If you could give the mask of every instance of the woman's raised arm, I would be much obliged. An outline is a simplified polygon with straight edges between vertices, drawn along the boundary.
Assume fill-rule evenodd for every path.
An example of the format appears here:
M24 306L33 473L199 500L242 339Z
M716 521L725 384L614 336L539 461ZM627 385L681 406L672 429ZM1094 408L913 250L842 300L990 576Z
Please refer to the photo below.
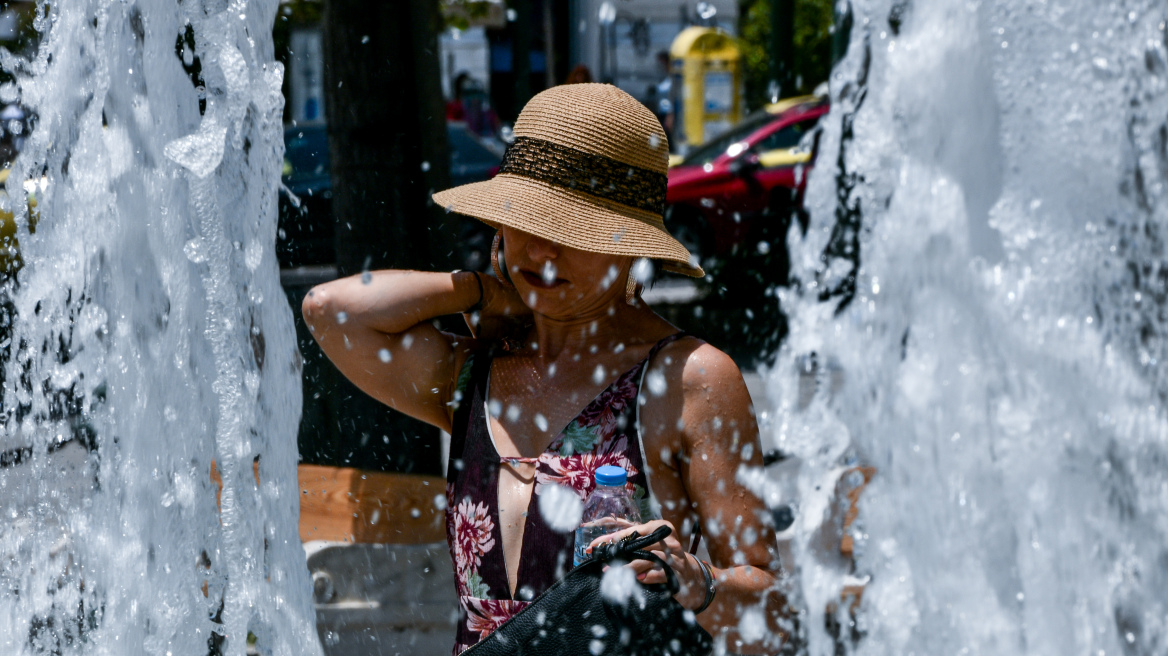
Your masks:
M361 274L325 283L312 289L303 301L302 312L310 330L323 351L344 375L366 393L399 411L448 431L452 428L449 404L458 370L465 358L470 345L454 336L440 331L429 322L436 317L463 312L477 304L485 291L493 290L493 279L468 272L447 273L388 270Z

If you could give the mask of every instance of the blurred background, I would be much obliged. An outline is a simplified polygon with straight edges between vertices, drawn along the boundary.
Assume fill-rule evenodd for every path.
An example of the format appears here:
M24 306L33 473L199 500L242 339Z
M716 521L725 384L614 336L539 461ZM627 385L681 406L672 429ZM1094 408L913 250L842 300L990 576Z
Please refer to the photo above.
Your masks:
M276 58L284 64L284 159L279 191L278 255L282 285L295 314L303 368L304 407L299 432L302 539L312 574L321 639L328 653L439 653L450 649L456 604L442 522L446 435L376 404L344 379L318 349L297 312L312 285L377 268L488 270L492 231L480 222L448 214L429 200L434 190L491 178L497 170L518 113L533 95L554 85L582 82L614 83L656 113L669 137L671 154L666 224L710 273L703 281L657 276L645 297L664 316L734 356L758 399L762 396L757 368L771 361L787 330L777 294L788 278L787 234L792 227L807 229L802 194L818 148L819 119L827 113L826 80L847 39L850 18L834 13L832 0L398 0L376 3L354 0L288 0L281 2L273 30ZM38 46L35 2L0 3L0 45L31 58ZM37 119L15 98L0 98L0 159L6 171ZM12 214L0 215L0 264L10 276L21 266ZM192 31L175 39L175 50L197 90L204 88ZM782 528L791 522L783 507L775 514ZM783 455L771 452L767 464L781 464ZM442 327L463 331L454 318Z
M0 653L87 654L134 641L133 632L183 632L181 654L224 654L273 653L273 638L332 655L448 653L458 608L444 531L446 435L386 410L345 382L298 322L301 299L314 284L380 267L488 270L489 228L433 205L432 191L494 176L523 103L548 86L598 80L618 85L656 114L671 143L666 224L710 274L701 280L654 276L644 298L667 318L732 355L754 399L767 471L742 470L773 515L794 613L774 620L790 653L1168 654L1168 484L1168 378L1161 364L1168 356L1168 17L1163 0L928 0L388 0L146 0L0 3L0 278L0 385L5 392L0 442ZM234 351L188 312L226 327L221 301L180 280L211 280L207 246L218 244L216 281L231 280L244 316L270 319L236 323ZM218 153L225 105L236 130ZM743 614L740 631L762 632L758 613ZM463 332L459 317L439 326Z
M275 28L276 55L285 65L286 160L281 197L279 255L284 269L283 282L294 308L310 286L333 277L381 267L487 270L492 232L479 222L445 214L428 200L431 190L487 179L495 173L517 114L532 95L557 84L591 81L613 83L646 104L661 119L672 148L667 226L702 260L711 277L696 283L665 277L656 280L648 298L670 319L731 353L746 369L772 356L784 331L755 334L747 321L759 316L761 325L783 326L773 293L787 281L786 232L799 215L803 181L813 160L817 119L827 111L822 89L846 27L829 0L767 0L700 2L625 0L402 1L378 7L361 2L296 0L282 4ZM301 453L311 462L383 470L440 474L439 436L426 427L401 419L358 394L324 361L301 324L301 347L306 360L305 414L301 435ZM736 279L732 289L715 281Z

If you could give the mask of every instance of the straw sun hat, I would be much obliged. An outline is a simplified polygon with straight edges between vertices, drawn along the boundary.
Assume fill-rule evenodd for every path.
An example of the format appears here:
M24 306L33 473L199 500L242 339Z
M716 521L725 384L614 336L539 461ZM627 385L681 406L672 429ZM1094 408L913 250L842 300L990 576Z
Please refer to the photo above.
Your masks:
M554 87L538 94L527 103L514 125L514 142L508 146L497 176L490 180L464 185L434 194L435 201L452 212L474 217L494 227L508 226L571 248L591 252L661 260L664 269L696 277L705 275L686 248L669 234L663 223L667 186L668 142L655 114L625 92L608 84L574 84Z

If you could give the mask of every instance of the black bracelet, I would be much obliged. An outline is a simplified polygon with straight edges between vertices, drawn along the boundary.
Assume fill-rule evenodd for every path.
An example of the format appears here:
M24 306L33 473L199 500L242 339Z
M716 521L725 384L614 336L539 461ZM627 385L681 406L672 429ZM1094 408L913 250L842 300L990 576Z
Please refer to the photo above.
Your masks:
M484 288L479 273L474 271L470 271L474 276L480 292L477 302L462 312L465 314L469 314L481 311L484 298ZM452 273L459 273L465 271L459 270Z
M702 605L693 613L696 615L701 613L709 607L713 601L715 596L715 581L710 566L702 560L694 556L701 570L706 586L706 595Z

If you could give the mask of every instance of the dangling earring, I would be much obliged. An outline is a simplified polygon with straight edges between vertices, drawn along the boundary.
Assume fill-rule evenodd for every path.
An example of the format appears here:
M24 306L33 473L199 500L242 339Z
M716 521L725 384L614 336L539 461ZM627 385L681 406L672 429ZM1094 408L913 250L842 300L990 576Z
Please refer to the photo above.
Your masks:
M502 236L501 230L497 230L495 237L494 237L491 249L491 264L496 277L500 283L509 288L515 288L503 270L500 264L500 248Z
M639 285L634 274L632 269L630 269L627 279L625 294L626 303L630 305L636 305L638 301L638 289Z

